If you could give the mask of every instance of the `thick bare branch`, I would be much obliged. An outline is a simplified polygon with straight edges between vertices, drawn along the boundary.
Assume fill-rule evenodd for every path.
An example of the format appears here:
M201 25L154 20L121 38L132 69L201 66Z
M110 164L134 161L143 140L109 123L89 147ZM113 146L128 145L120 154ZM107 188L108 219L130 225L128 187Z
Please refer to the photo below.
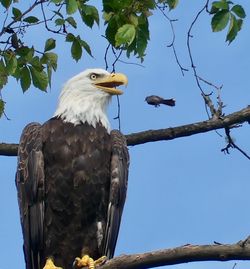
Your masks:
M218 261L241 260L250 260L250 247L247 240L241 241L235 244L228 244L200 245L187 245L175 248L167 249L151 252L140 254L126 255L122 255L114 258L98 268L101 269L143 269L169 265L180 264L189 262L202 261Z
M166 140L170 140L181 137L189 136L214 130L223 128L228 127L230 128L230 126L237 123L250 122L250 105L248 107L237 112L228 115L220 119L211 119L206 121L170 128L155 130L150 130L132 134L126 135L128 145L132 146L135 145L158 141Z
M9 156L17 156L17 154L18 144L14 144L0 143L0 155Z
M155 130L150 130L126 135L128 145L131 146L152 142L160 141L165 140L171 140L177 138L183 137L206 132L218 129L225 128L230 128L231 125L238 124L245 122L250 122L250 105L248 107L237 112L228 115L220 119L211 119L206 121L170 128ZM11 156L17 156L17 150L18 144L12 144L0 143L0 155Z

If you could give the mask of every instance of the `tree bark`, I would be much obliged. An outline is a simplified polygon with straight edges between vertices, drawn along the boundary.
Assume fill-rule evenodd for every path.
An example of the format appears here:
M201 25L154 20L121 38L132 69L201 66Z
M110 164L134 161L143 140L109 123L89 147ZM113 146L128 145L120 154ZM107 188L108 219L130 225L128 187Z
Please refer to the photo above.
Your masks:
M165 140L171 140L177 138L183 137L206 132L214 130L228 127L229 128L236 124L240 124L244 122L250 123L250 106L249 106L241 110L228 115L222 118L216 119L212 119L205 121L189 124L177 127L172 127L164 129L154 130L149 130L141 132L125 135L126 137L128 146L133 146L150 142L153 142ZM18 144L14 144L0 143L0 155L11 156L16 156L17 152Z
M0 143L0 155L9 156L17 156L18 144L14 144Z
M250 251L249 238L245 239L247 240L241 241L235 244L228 244L200 245L185 245L180 247L162 250L140 254L126 255L122 255L114 258L108 261L97 269L144 269L162 266L180 264L189 262L204 261L219 261L242 260L250 260Z
M220 119L211 119L206 121L194 123L177 127L163 129L155 130L150 130L126 135L128 145L132 146L150 142L165 140L171 140L177 138L183 137L206 132L214 130L229 127L229 129L232 125L239 124L246 122L250 123L250 106L249 106L241 110L228 115Z

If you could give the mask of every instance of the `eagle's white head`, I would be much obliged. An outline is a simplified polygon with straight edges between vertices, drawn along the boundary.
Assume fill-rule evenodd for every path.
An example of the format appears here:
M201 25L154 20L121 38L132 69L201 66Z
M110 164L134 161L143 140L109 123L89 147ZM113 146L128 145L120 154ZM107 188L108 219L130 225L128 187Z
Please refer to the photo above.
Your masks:
M66 122L70 122L75 125L86 122L96 128L96 123L101 123L109 132L110 126L106 113L106 109L108 104L111 99L112 95L120 95L124 92L114 87L121 85L126 85L128 81L126 76L120 73L110 73L102 69L88 69L73 77L68 81L67 81L63 88L59 98L59 103L54 116L61 117Z

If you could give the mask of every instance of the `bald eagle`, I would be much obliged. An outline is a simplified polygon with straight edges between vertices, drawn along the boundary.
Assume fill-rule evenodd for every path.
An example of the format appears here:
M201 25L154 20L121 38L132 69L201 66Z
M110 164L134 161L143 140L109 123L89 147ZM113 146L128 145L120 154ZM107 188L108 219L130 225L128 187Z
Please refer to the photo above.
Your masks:
M21 136L18 152L18 164L16 176L16 181L24 244L24 250L26 269L50 269L55 268L71 269L73 262L75 267L88 266L92 269L100 256L113 257L116 243L125 199L127 186L129 157L124 136L117 130L110 131L110 125L106 113L106 109L112 95L119 95L123 93L117 86L127 84L127 79L125 75L117 73L110 73L101 69L89 69L72 78L64 85L59 100L58 106L53 117L42 125L38 123L30 123L24 129Z

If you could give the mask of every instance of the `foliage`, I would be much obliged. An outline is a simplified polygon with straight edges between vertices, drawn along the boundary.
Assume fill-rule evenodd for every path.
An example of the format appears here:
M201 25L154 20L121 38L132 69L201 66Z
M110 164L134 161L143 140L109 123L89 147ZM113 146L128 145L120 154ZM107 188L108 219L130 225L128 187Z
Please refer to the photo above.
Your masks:
M65 41L69 43L72 58L77 62L82 56L84 51L92 56L91 49L88 44L76 31L80 26L76 19L78 13L84 25L91 28L95 25L99 25L100 19L99 13L96 7L91 5L87 4L87 0L35 0L32 5L25 10L21 10L19 0L0 0L1 5L5 8L6 18L0 34L2 47L0 49L0 88L1 90L8 81L8 77L13 76L19 81L24 92L32 85L41 90L45 91L51 83L51 78L52 72L57 70L57 55L54 51L56 48L56 40L52 38L45 40L43 51L32 44L27 44L23 41L23 37L28 28L40 25L44 25L48 32L52 32L53 38L57 34L65 37ZM115 48L125 50L129 56L132 52L142 60L145 55L145 52L149 38L148 18L156 7L156 2L152 0L141 1L135 0L103 0L103 16L106 26L106 38ZM164 5L171 10L177 6L178 0L160 0L157 3ZM34 16L36 9L41 9L43 17ZM11 13L11 19L8 17Z
M10 76L18 80L24 93L32 85L45 92L51 84L51 78L52 74L57 68L56 40L62 37L70 46L71 56L75 61L79 61L84 53L92 55L91 49L86 40L83 40L79 33L83 25L90 28L100 24L100 15L96 7L88 3L88 0L37 0L29 1L28 5L25 10L23 2L21 6L20 0L0 0L0 10L3 23L0 30L0 115L3 114L4 104L1 95L1 90L7 83ZM150 36L149 27L149 18L157 8L166 11L170 11L176 8L179 4L179 0L102 0L103 7L102 16L105 27L105 36L110 45L115 49L126 52L127 58L132 54L143 61ZM216 32L223 30L228 26L226 41L232 42L242 27L243 20L246 16L243 7L226 0L220 0L212 3L211 11L208 13L213 15L211 22L212 30ZM24 38L29 29L43 26L51 36L46 40L41 40L42 48L38 47L33 44L27 44ZM42 15L37 16L39 10Z
M221 31L223 30L229 25L227 33L226 40L230 43L234 40L238 33L241 29L243 21L243 20L246 16L244 9L241 5L236 4L235 6L232 1L220 0L222 1L213 1L210 13L213 14L212 20L211 22L212 30L215 32Z

